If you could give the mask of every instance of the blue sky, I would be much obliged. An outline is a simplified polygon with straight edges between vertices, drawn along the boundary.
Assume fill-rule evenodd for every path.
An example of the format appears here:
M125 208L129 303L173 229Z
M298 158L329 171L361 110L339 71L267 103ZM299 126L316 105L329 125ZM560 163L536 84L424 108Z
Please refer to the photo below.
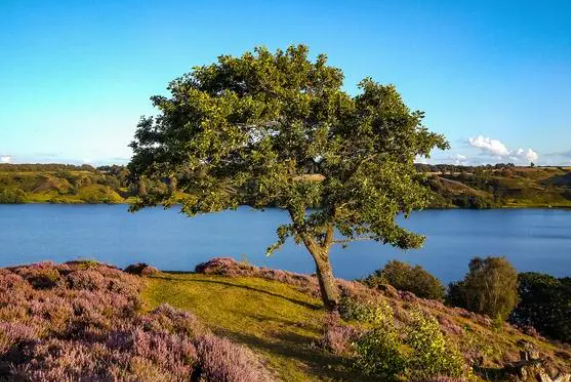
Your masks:
M140 115L154 113L148 96L165 93L167 83L195 66L213 62L219 54L239 54L260 44L275 49L298 43L309 44L312 54L327 53L332 65L342 68L346 74L345 89L354 95L357 91L356 84L369 75L381 83L394 83L410 107L426 111L426 123L432 130L446 134L453 150L434 153L433 162L482 163L515 161L527 164L530 159L543 164L571 164L571 14L571 1L544 0L460 1L455 0L335 1L248 1L42 0L0 0L0 162L126 163L131 155L128 146Z

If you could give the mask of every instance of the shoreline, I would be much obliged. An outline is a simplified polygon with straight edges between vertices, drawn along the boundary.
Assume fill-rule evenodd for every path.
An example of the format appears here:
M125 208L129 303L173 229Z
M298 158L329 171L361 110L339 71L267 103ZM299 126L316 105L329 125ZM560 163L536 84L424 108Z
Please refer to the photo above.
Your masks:
M429 207L416 211L431 210L472 210L476 211L495 210L527 209L540 209L563 210L571 210L571 205L559 205L537 204L529 204L525 205L506 205L498 207L486 208L464 208L455 206L451 207ZM9 206L28 205L65 205L70 206L105 205L109 206L114 205L124 205L129 206L135 204L127 201L121 202L106 202L90 203L81 201L73 202L68 202L30 201L32 202L14 203L0 203L0 207L5 205ZM248 207L246 204L240 207ZM278 208L276 207L265 207L268 208Z

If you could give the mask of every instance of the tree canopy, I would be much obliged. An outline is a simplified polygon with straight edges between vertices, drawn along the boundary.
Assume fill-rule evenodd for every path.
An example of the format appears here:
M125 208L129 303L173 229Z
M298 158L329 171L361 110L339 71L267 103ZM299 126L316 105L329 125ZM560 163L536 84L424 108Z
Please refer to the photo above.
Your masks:
M290 237L306 246L314 258L320 275L320 262L328 266L328 251L332 244L345 244L354 240L373 240L404 248L421 246L423 238L397 225L393 218L400 213L407 215L427 203L427 190L420 183L413 163L418 156L428 156L434 147L448 148L444 137L429 131L423 124L424 112L409 110L393 85L382 85L367 77L359 84L360 94L353 96L342 89L344 75L340 69L327 65L326 55L318 55L314 61L309 59L307 46L299 45L273 53L262 47L238 57L223 55L214 64L197 67L169 84L170 97L155 96L151 99L160 114L141 119L132 145L134 156L129 166L132 176L160 180L170 185L148 193L135 208L159 204L170 206L182 195L182 211L191 216L247 205L256 208L275 206L289 211L291 223L277 227L278 241L267 250L274 252Z
M518 288L518 275L516 270L508 260L504 257L490 257L484 258L476 257L471 260L469 264L469 270L463 281L450 284L448 295L448 302L453 305L460 306L481 314L486 314L495 319L505 320L519 303Z
M558 278L545 274L531 272L520 274L518 278L518 292L521 300L517 307L511 315L510 320L514 323L520 325L531 325L543 334L556 339L571 343L571 278Z
M419 265L413 266L409 264L395 260L390 260L383 268L376 271L363 280L365 284L371 287L376 288L384 284L388 284L399 290L412 292L418 297L430 299L443 300L445 296L445 289L440 280L431 274Z

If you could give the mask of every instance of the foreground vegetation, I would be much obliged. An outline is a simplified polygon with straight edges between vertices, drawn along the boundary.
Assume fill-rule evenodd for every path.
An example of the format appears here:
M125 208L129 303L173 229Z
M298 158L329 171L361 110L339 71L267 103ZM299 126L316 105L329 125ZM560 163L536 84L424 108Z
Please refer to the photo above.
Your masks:
M340 316L330 315L320 306L318 282L315 277L255 267L229 259L216 259L197 267L197 273L161 273L146 279L147 287L142 294L150 309L166 301L177 308L192 312L218 334L247 345L268 362L268 366L286 381L347 381L426 380L443 375L467 379L501 381L516 378L520 353L533 347L543 361L546 370L553 375L571 370L571 348L545 339L533 332L531 337L512 326L460 308L448 307L439 301L419 298L409 292L396 290L387 284L371 289L360 283L337 280L342 297Z
M571 167L513 167L509 166L489 167L434 166L418 165L418 169L426 176L425 184L432 189L431 208L490 208L513 207L560 207L571 208ZM65 203L69 204L88 203L132 203L140 194L157 185L148 180L134 183L129 180L129 173L124 166L105 166L96 168L89 166L49 165L18 165L0 164L0 203ZM320 180L320 176L312 175L307 179Z
M0 381L58 382L63 381L218 381L235 382L280 380L287 381L378 381L535 380L537 370L550 377L571 371L571 347L550 341L533 332L524 333L514 327L464 309L448 307L438 300L423 299L380 282L373 289L361 283L337 280L341 300L339 314L328 314L319 298L318 282L315 277L256 267L229 259L214 259L197 267L196 273L164 273L143 265L126 269L141 276L133 276L111 267L92 262L75 262L59 265L48 263L0 269ZM533 355L530 363L521 363L521 352ZM526 370L529 380L521 377L522 366Z
M142 311L139 293L142 285L139 279L114 268L90 262L59 264L46 263L4 269L0 269L0 381L64 382L69 381L146 381L151 382L182 381L227 382L270 381L274 378L262 365L254 354L245 348L214 335L193 316L163 304L148 312Z

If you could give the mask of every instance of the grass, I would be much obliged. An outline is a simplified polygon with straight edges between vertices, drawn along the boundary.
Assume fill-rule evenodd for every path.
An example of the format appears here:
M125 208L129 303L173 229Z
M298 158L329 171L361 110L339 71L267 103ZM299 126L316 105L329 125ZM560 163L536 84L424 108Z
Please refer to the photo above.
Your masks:
M163 303L191 312L205 323L216 333L248 346L264 359L268 367L278 374L283 381L366 381L367 379L348 367L341 358L326 354L320 347L318 342L322 335L322 324L325 314L321 302L295 290L290 286L277 282L254 278L233 278L197 274L171 273L162 273L146 279L147 286L143 292L143 299L147 307L151 309Z
M350 367L351 356L338 357L324 351L319 343L323 333L326 314L320 301L283 282L257 277L236 277L210 274L178 273L158 273L143 279L146 285L142 293L145 309L152 309L163 303L191 312L217 334L247 346L259 355L269 369L285 381L372 381ZM571 352L569 348L540 338L533 338L508 325L497 326L486 317L471 314L460 309L453 309L431 300L413 299L397 294L388 293L382 297L393 309L395 322L406 327L410 321L410 313L419 309L438 319L449 344L460 351L468 364L474 366L475 380L504 380L496 376L507 363L519 360L519 354L525 343L533 343L542 356L549 360L549 364L559 370L571 370ZM241 274L233 267L226 272ZM355 288L352 293L360 293Z

